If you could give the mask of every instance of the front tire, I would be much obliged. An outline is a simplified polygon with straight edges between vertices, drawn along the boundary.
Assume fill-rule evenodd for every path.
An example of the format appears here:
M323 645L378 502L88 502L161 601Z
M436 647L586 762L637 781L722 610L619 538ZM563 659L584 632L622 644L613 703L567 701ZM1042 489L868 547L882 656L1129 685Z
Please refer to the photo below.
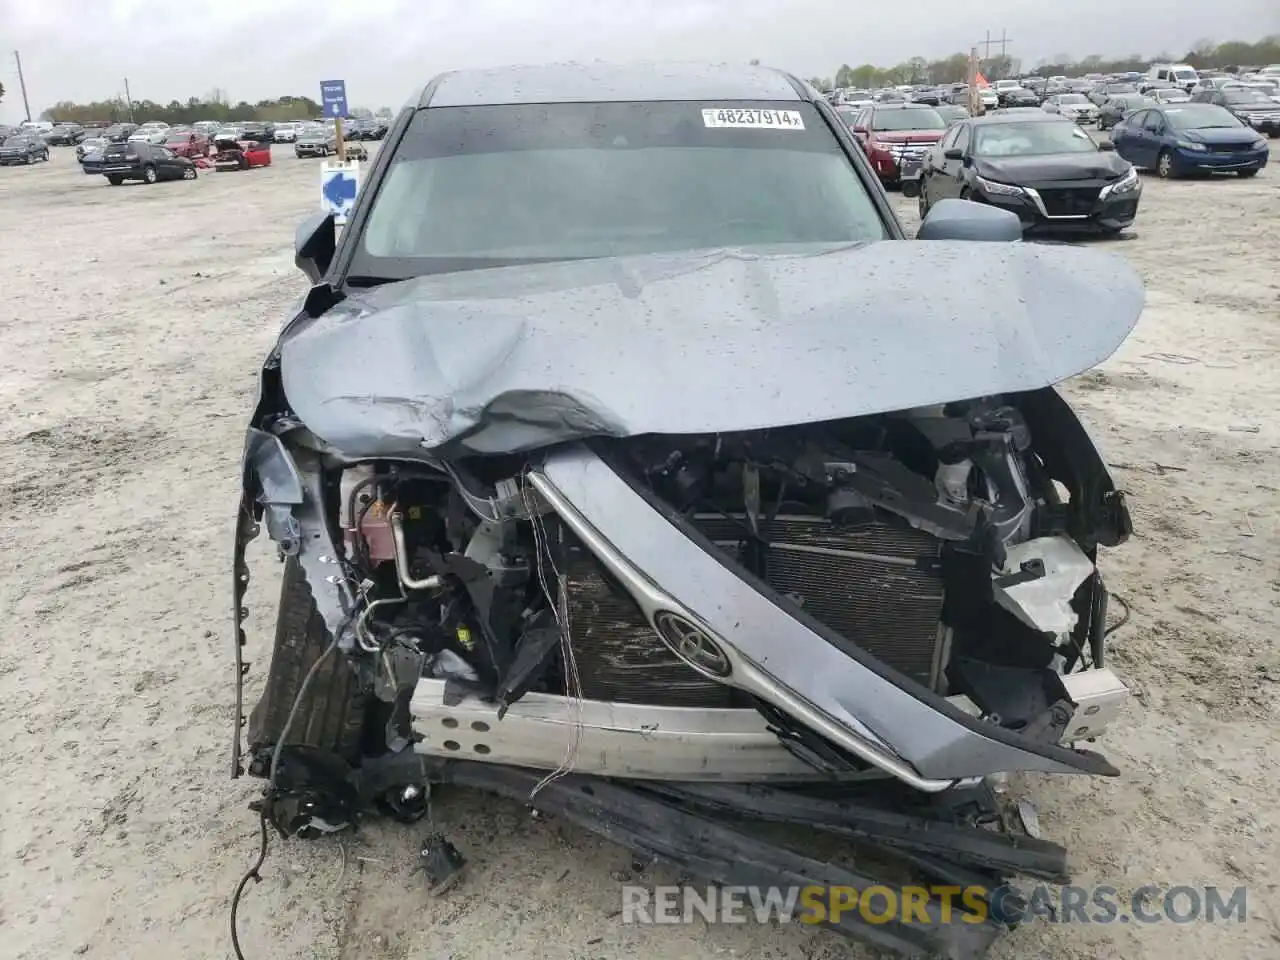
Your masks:
M1255 168L1250 170L1242 170L1236 172L1240 178L1251 178L1255 176L1260 172L1260 168Z
M248 729L249 748L257 753L273 747L284 733L284 728L302 683L310 669L331 645L332 637L316 607L304 573L296 557L289 557L285 563L273 650L262 697L250 713ZM365 696L361 693L356 675L340 651L330 651L307 690L284 742L293 745L303 745L336 754L351 764L358 761L365 713Z
M1155 170L1158 176L1162 179L1170 179L1174 176L1173 157L1172 153L1167 149L1162 149L1157 159Z
M119 176L115 175L111 175L107 177L108 183L112 186L120 186L123 182L123 178Z
M156 168L151 165L147 165L143 171L143 181L147 184L155 184L158 180L158 174Z
M920 191L918 197L918 215L921 222L925 219L929 211L929 206L926 197L926 186L923 177L920 183Z
M46 149L44 153L42 158L44 162L49 162L51 158L50 155L50 151Z
M197 173L196 168L193 166L184 168L182 178L185 180L193 180L197 179Z

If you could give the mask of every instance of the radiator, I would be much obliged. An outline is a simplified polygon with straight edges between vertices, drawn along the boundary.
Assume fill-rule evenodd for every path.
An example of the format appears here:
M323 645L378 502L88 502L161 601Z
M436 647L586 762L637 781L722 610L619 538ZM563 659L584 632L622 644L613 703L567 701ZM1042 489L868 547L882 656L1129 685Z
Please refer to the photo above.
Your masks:
M943 657L945 632L940 624L944 594L940 566L940 540L908 527L881 523L839 528L824 518L786 515L761 523L760 534L768 545L763 552L764 580L814 618L895 669L936 690ZM628 596L610 582L584 546L571 540L566 555L570 628L585 698L668 705L721 707L731 705L732 690L700 675L668 651ZM696 515L692 522L708 539L739 561L750 538L745 516Z
M941 618L944 595L940 564L941 540L907 526L878 523L840 527L821 517L782 515L771 521L760 520L760 534L769 545L764 553L764 580L815 618L891 667L932 688L936 687L943 635ZM706 537L739 560L749 537L746 516L698 515L693 522Z

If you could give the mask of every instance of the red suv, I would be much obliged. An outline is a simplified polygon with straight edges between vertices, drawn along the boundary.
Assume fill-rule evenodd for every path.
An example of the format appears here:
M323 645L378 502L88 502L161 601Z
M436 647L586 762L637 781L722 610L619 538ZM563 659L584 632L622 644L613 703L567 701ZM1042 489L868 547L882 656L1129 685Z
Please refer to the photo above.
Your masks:
M170 131L163 145L179 156L191 159L207 157L210 152L210 141L206 135L197 131L185 130L181 131Z
M917 193L922 160L926 152L941 139L947 124L933 106L914 103L892 102L867 105L853 117L850 126L880 179L886 186L901 185L908 196Z

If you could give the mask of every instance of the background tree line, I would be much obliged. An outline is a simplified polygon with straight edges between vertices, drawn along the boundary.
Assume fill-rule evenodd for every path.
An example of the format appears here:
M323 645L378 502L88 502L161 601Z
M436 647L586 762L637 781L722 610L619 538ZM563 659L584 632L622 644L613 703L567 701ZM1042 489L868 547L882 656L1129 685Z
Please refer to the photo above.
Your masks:
M311 98L287 96L256 102L231 103L223 90L214 90L202 97L162 104L144 99L129 103L121 96L85 104L58 102L41 113L41 119L68 122L111 121L163 121L173 124L211 121L258 120L281 121L310 119L321 115L321 106ZM1065 53L1041 60L1030 72L1043 76L1058 75L1077 76L1087 73L1108 73L1145 70L1151 62L1186 62L1197 68L1229 68L1239 66L1263 66L1280 62L1280 35L1270 35L1256 42L1230 41L1218 44L1202 39L1181 57L1164 52L1150 58L1137 53L1110 59L1094 54L1077 61ZM854 67L844 63L831 78L811 78L811 83L821 91L841 87L865 89L916 83L953 83L967 80L968 54L958 52L937 61L918 56L890 68L867 63ZM1024 65L1006 54L981 60L982 73L991 81L1018 74ZM372 116L371 110L360 108L353 111L354 116ZM391 116L393 111L385 107L377 111L379 116ZM0 99L5 90L0 84Z
M199 121L226 122L252 120L280 122L312 119L322 115L322 105L308 97L287 96L251 103L244 101L232 103L222 90L214 90L200 98L193 97L184 102L172 99L167 105L148 100L134 100L131 104L120 96L105 100L82 104L65 101L56 103L42 112L39 118L50 121L83 123L96 121L133 122L163 121L170 124L189 124ZM359 117L372 117L374 112L366 108L355 108L353 115ZM378 115L391 116L391 109L383 108Z
M1076 61L1067 53L1040 60L1029 72L1042 76L1062 75L1079 76L1088 73L1114 73L1144 70L1153 62L1185 62L1197 68L1229 68L1239 66L1264 66L1280 62L1280 35L1273 35L1256 42L1232 41L1216 44L1207 40L1198 41L1190 51L1180 56L1163 52L1153 57L1134 54L1112 59L1092 54ZM968 53L956 53L938 60L916 57L892 67L879 67L869 63L856 66L843 65L830 78L812 78L810 82L821 91L838 87L868 89L905 84L926 83L942 84L963 82L967 79ZM989 81L1017 75L1025 66L1007 55L986 58L981 61L982 72Z

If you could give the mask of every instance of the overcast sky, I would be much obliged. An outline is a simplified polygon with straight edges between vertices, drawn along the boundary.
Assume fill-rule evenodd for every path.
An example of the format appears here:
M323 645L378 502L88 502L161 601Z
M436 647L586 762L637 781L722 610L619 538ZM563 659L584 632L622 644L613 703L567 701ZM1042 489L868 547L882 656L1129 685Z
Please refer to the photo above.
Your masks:
M58 100L101 100L121 93L127 75L134 99L183 100L221 87L234 102L294 93L317 98L320 79L345 79L352 106L400 106L415 88L438 71L462 67L578 59L628 60L645 59L761 60L806 76L831 76L840 63L891 65L915 55L939 58L1007 29L1010 53L1029 65L1055 54L1182 53L1199 38L1255 40L1280 30L1280 0L1162 0L1150 3L1119 3L1112 0L1014 0L968 5L948 0L919 0L906 4L878 4L870 0L453 0L215 0L193 4L162 0L0 0L1 81L6 87L0 122L22 120L22 104L11 50L20 50L33 116Z

